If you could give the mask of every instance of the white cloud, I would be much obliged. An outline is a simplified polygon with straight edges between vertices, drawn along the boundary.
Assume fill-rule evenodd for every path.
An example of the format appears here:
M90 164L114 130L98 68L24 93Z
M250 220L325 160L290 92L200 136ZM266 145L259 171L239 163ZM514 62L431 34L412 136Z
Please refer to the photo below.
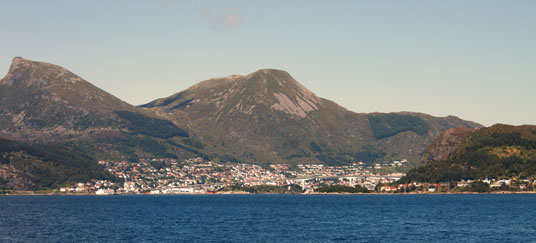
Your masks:
M201 8L200 12L211 27L211 28L219 30L223 30L238 26L242 21L242 16L241 14L237 12L229 14L220 15L214 14L214 12L209 8Z

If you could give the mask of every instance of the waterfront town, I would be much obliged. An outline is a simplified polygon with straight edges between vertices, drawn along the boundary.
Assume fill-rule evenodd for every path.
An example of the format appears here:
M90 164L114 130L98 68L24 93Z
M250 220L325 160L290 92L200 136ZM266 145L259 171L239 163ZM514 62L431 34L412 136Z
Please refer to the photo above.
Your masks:
M374 171L381 169L396 168L406 164L407 160L387 162L370 165L360 162L344 166L330 166L318 164L302 164L292 167L286 164L277 164L264 167L252 164L207 161L201 158L193 158L183 161L179 161L172 159L161 159L141 160L137 162L129 162L99 161L100 165L119 178L123 182L114 182L102 180L94 180L87 182L80 182L76 185L60 188L60 193L95 193L99 195L118 194L190 194L223 193L224 189L238 185L243 187L256 186L299 186L304 193L311 193L320 186L333 185L341 185L353 187L359 185L371 191L375 190L377 185L391 183L401 178L403 173L391 173L383 175Z
M434 193L454 191L461 191L479 183L485 183L490 190L505 191L533 191L536 180L525 178L501 178L497 179L485 178L476 180L466 179L453 183L421 183L401 184L396 182L406 174L392 170L407 164L407 160L387 162L368 165L362 162L354 163L343 166L330 166L318 164L299 164L292 167L286 164L275 164L264 167L252 164L211 161L207 161L202 158L194 158L183 161L179 161L172 159L159 159L141 160L137 162L129 162L99 161L100 165L118 178L120 182L115 182L104 180L92 180L88 182L80 182L75 185L60 188L58 193L73 194L94 194L101 195L124 194L215 194L246 193L248 190L235 190L263 186L269 188L279 187L288 188L288 192L297 192L290 189L297 188L299 193L316 193L318 188L336 185L350 187L361 187L370 192L387 193ZM379 170L392 172L381 174Z

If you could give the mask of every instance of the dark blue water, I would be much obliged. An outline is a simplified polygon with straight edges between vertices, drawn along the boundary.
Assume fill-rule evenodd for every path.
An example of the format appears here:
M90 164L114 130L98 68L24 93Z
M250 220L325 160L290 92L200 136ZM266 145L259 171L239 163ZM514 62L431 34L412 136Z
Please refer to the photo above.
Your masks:
M197 195L178 196L0 196L0 242L24 241L37 242L75 241L108 242L112 241L131 242L147 241L162 242L310 242L346 241L355 242L536 242L536 195Z

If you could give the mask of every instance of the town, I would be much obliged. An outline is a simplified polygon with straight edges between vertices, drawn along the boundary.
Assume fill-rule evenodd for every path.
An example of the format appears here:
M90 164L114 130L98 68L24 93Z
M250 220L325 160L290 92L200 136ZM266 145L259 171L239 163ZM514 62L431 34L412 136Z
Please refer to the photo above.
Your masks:
M407 160L387 162L368 165L362 162L355 163L343 166L330 166L318 164L299 164L293 167L286 164L277 164L264 167L252 164L207 161L202 158L194 158L183 161L179 161L172 159L159 159L141 160L137 162L129 162L99 161L99 164L118 177L123 182L116 182L101 180L94 180L87 182L80 182L76 185L69 187L61 187L59 191L63 193L95 193L99 195L120 194L195 194L218 193L232 193L226 188L241 186L241 187L268 186L283 187L292 185L297 186L305 193L313 193L319 186L342 185L351 187L360 186L374 192L377 185L392 183L401 178L405 174L396 172L383 175L374 171L381 169L395 168L407 164Z
M397 181L406 174L392 170L407 164L407 160L378 163L368 165L362 162L358 162L343 166L331 166L319 164L300 164L292 166L287 164L276 164L263 167L255 164L208 161L200 157L181 161L173 159L143 159L138 162L115 161L98 161L100 165L119 179L118 181L98 180L93 180L86 182L80 182L75 185L60 188L58 193L73 194L94 194L101 195L124 194L214 194L247 193L249 188L261 187L270 188L287 188L284 192L305 193L313 193L320 192L319 188L333 186L352 187L360 187L369 192L388 193L438 193L461 192L478 192L533 191L536 184L536 178L498 178L464 179L458 182L438 183L415 182L407 184L402 184ZM392 171L383 175L377 171ZM292 192L291 188L299 189Z

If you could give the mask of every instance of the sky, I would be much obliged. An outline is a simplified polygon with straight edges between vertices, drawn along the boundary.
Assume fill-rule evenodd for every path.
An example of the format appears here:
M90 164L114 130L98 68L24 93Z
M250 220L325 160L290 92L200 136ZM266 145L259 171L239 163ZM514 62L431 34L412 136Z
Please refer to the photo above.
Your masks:
M244 75L263 68L282 69L319 96L329 99L350 110L357 112L381 112L414 111L439 116L453 115L488 126L497 123L519 125L536 123L536 1L455 0L447 1L431 0L327 1L277 1L216 1L130 0L58 1L0 0L0 77L4 77L14 56L61 65L100 88L134 105L140 105L179 92L202 80L236 74Z

